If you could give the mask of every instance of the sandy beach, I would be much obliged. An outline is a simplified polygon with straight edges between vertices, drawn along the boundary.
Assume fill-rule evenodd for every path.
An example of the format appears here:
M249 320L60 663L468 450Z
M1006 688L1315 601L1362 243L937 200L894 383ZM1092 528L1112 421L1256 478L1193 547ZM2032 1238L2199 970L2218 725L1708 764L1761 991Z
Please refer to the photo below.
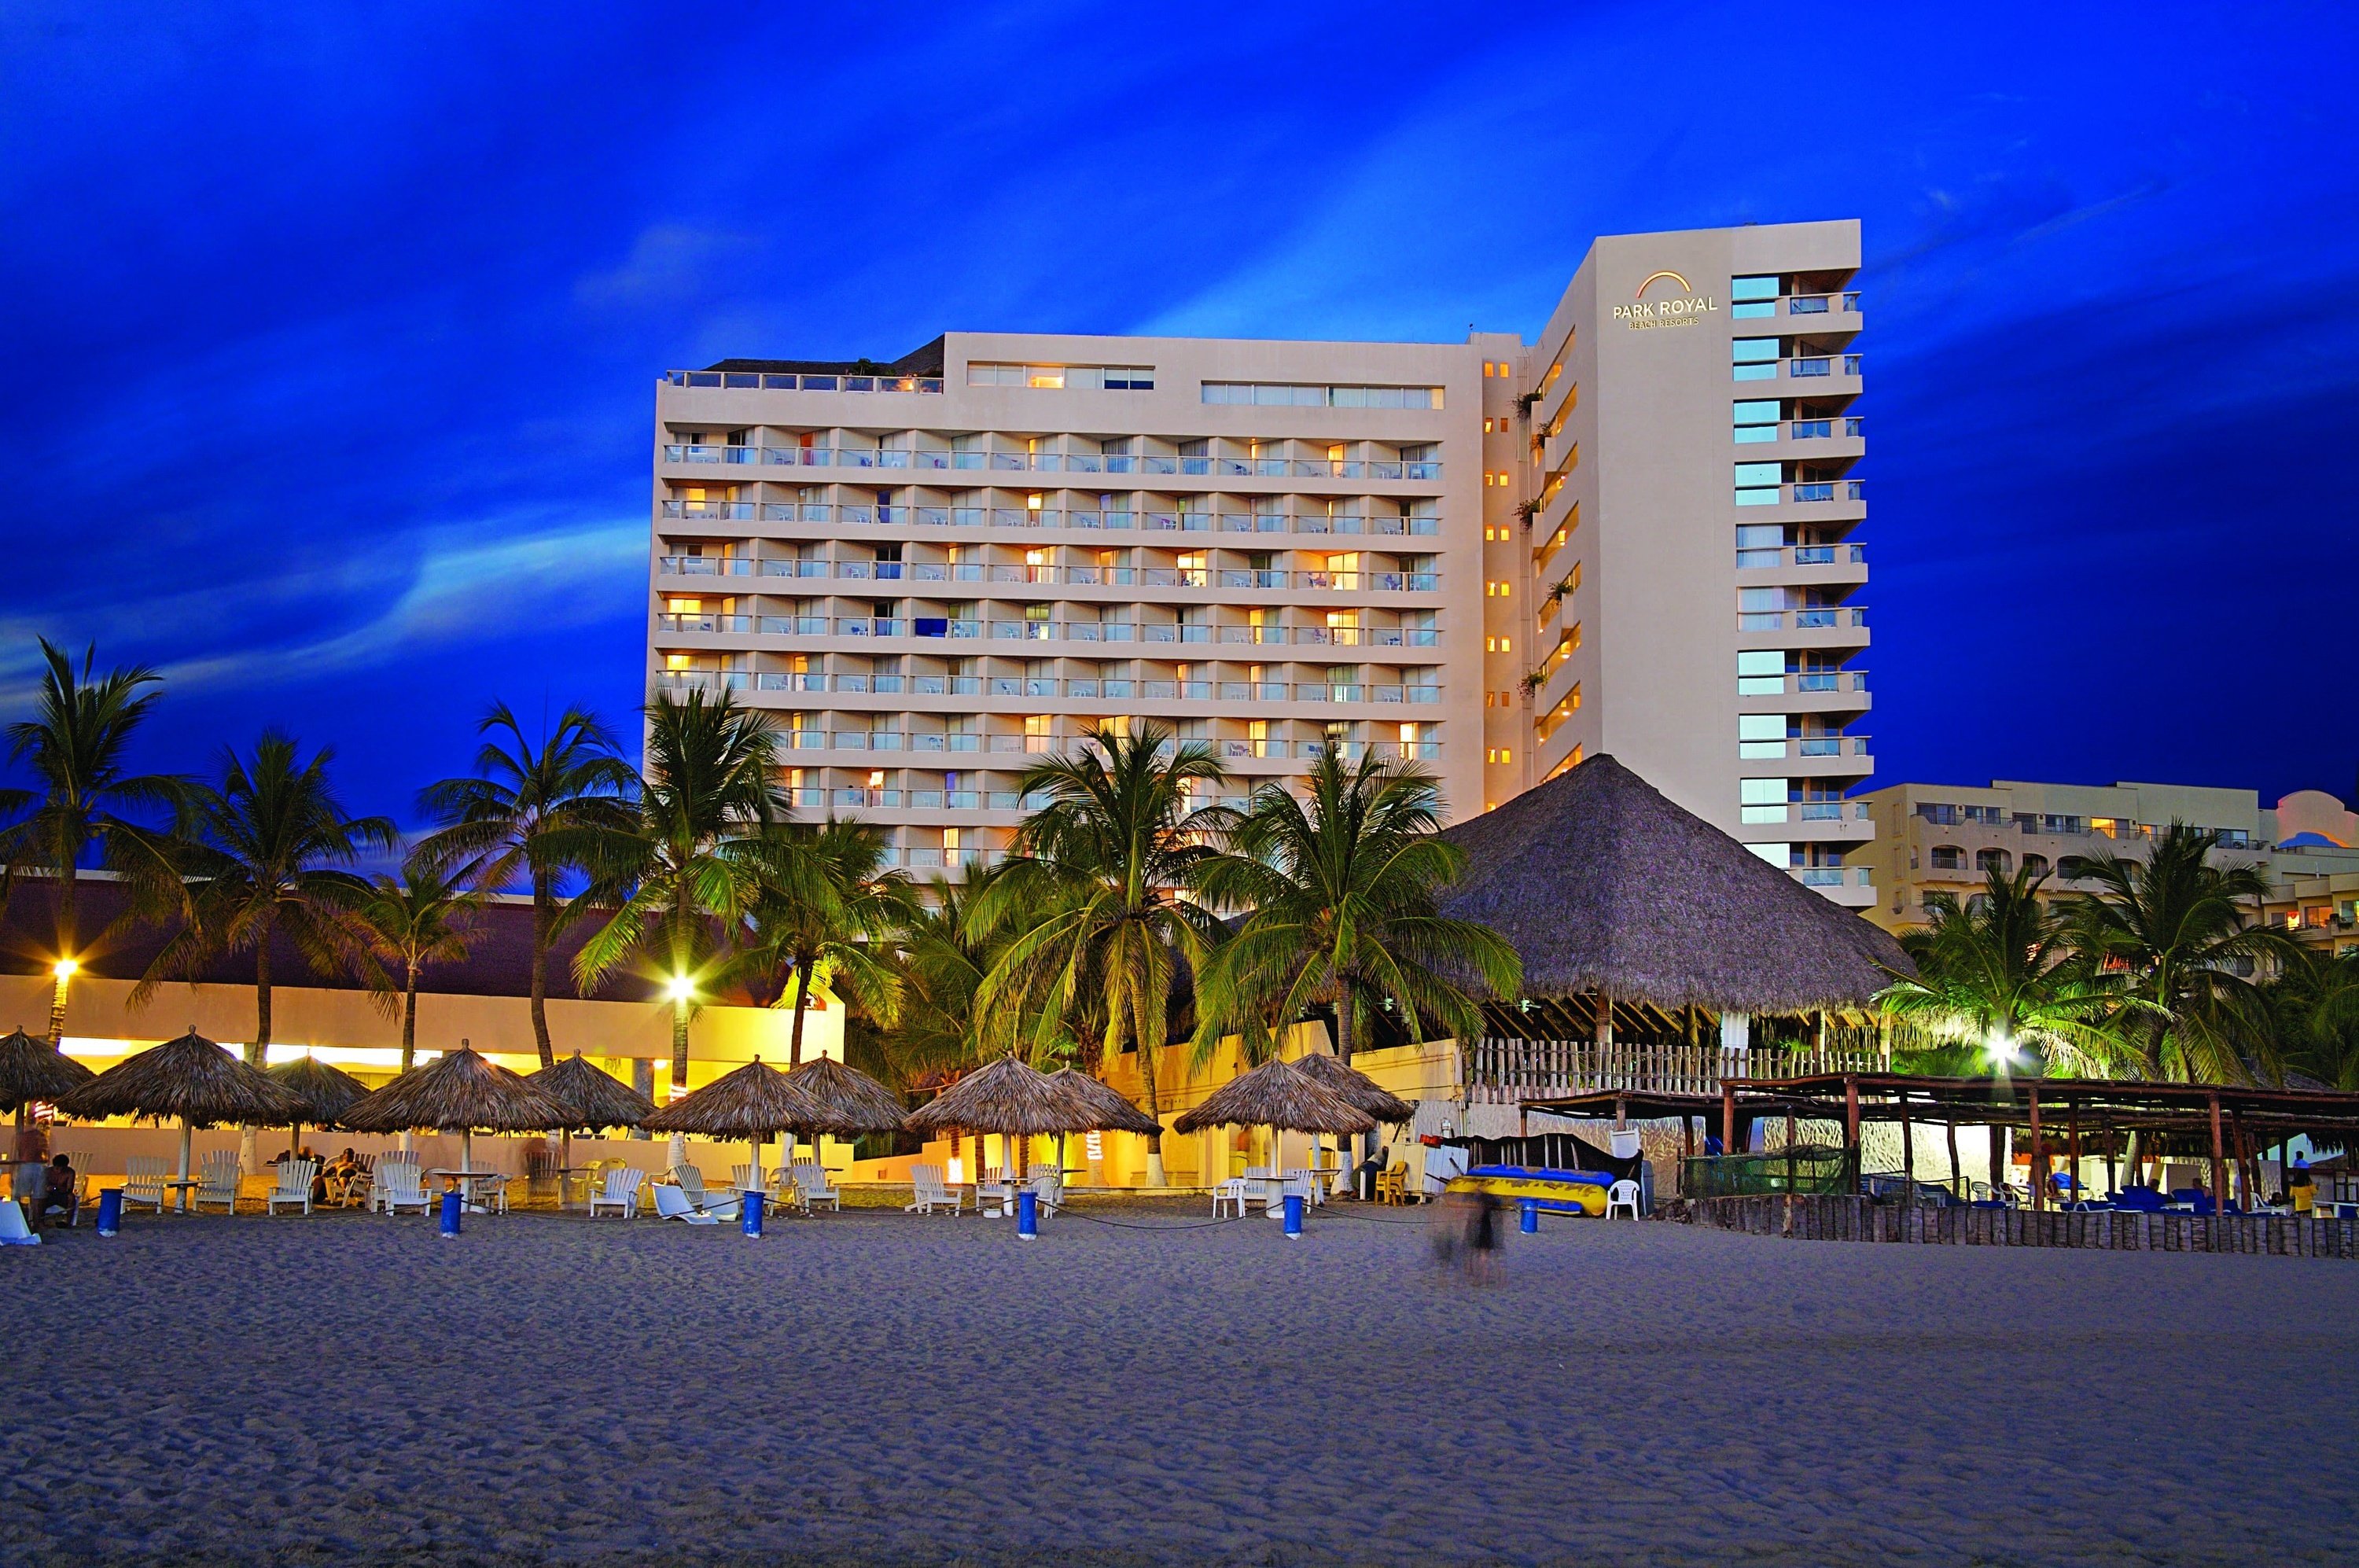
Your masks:
M1662 1225L1559 1221L1537 1238L1513 1235L1489 1288L1434 1269L1422 1225L1331 1210L1294 1246L1266 1220L1154 1234L1067 1214L1019 1247L1008 1223L852 1211L777 1223L758 1244L728 1230L529 1214L473 1220L455 1243L413 1217L135 1219L111 1242L85 1229L2 1256L18 1307L0 1454L0 1558L14 1563L2231 1563L2340 1561L2359 1552L2357 1267L2292 1259L1786 1243ZM1136 1205L1092 1212L1138 1227L1194 1222L1201 1209Z

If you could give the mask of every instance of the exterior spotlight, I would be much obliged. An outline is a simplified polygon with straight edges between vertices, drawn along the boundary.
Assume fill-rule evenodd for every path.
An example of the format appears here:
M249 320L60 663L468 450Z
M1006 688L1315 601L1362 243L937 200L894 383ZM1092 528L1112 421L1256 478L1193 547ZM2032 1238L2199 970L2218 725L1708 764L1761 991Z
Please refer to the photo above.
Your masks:
M667 996L675 1002L687 1000L694 994L693 981L686 975L676 975L667 984Z
M60 957L52 967L53 977L61 982L71 978L78 972L79 964L75 959L69 957Z
M2015 1060L2016 1052L2015 1042L2009 1035L2000 1030L1988 1037L1985 1047L1987 1054L1996 1062L2010 1063Z

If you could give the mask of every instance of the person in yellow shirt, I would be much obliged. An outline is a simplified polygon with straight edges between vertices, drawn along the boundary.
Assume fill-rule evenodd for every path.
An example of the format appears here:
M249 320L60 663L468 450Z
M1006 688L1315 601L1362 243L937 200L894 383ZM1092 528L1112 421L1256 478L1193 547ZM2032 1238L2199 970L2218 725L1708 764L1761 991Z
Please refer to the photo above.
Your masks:
M2296 1216L2305 1216L2312 1214L2315 1199L2315 1189L2310 1175L2306 1158L2296 1157L2292 1171L2287 1179L2287 1192Z

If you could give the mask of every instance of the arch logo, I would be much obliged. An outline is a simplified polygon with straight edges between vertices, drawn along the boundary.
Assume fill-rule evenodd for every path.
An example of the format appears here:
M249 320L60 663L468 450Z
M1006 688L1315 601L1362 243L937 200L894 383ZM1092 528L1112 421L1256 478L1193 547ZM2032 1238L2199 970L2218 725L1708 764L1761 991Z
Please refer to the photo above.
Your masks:
M1716 298L1698 294L1684 276L1674 270L1659 269L1647 276L1634 291L1632 302L1613 307L1612 319L1626 323L1633 330L1696 324L1719 310Z

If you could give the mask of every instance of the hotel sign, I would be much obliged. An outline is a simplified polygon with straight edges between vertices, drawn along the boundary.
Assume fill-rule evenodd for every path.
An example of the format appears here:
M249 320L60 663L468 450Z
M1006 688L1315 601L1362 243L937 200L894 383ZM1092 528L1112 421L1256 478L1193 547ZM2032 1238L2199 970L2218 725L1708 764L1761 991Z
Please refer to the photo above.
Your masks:
M1697 324L1720 308L1712 297L1697 295L1684 276L1671 270L1658 270L1643 281L1636 290L1633 303L1614 306L1611 316L1636 330ZM1647 299L1648 290L1662 282L1676 285L1678 293Z

